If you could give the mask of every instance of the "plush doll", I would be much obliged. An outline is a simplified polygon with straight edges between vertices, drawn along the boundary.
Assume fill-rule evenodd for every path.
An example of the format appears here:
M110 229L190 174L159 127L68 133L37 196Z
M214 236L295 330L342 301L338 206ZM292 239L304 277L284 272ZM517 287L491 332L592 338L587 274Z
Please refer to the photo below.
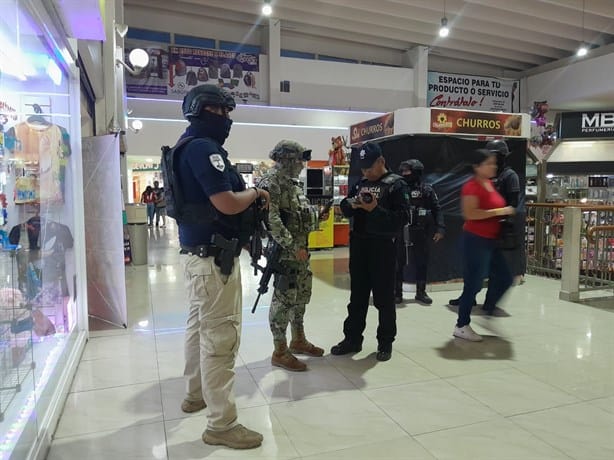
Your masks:
M343 165L347 164L347 161L345 149L345 139L341 136L331 138L332 147L329 151L329 163L331 166L338 165Z

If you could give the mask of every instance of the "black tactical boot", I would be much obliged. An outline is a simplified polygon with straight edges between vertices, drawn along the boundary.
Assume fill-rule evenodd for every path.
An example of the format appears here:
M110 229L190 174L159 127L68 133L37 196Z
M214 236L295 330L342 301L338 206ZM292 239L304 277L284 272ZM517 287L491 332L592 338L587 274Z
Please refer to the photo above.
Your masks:
M426 283L417 283L417 289L416 293L415 298L417 301L426 305L430 305L432 304L432 300L426 293Z

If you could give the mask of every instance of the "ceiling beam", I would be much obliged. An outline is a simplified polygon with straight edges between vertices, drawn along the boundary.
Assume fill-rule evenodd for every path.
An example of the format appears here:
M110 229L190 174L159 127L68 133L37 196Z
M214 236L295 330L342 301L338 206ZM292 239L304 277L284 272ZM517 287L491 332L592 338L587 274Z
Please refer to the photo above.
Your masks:
M275 7L275 17L284 20L292 21L298 14L305 27L314 26L326 27L353 32L357 43L369 43L364 38L368 36L379 36L397 40L406 40L409 46L419 44L430 46L441 46L442 41L446 41L444 47L455 50L495 56L529 64L540 65L553 60L524 50L518 50L490 45L488 40L481 44L464 40L443 40L438 37L434 39L434 34L427 34L406 30L402 30L387 26L364 22L366 18L363 14L360 19L350 19L352 15L346 15L344 21L338 21L336 16L303 11L284 6L282 9L279 5ZM224 7L232 11L245 11L245 2L237 0L207 0L207 4L214 7ZM195 4L194 6L202 4L202 0L183 0L182 2ZM294 0L287 0L284 4L294 5ZM299 2L304 6L304 2Z

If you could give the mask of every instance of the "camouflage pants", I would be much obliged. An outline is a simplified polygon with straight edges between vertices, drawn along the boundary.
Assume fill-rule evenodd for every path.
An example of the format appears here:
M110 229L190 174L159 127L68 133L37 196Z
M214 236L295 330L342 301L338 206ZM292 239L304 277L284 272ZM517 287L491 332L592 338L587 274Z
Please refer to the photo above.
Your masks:
M269 312L269 322L274 341L286 341L286 332L289 321L294 329L302 329L306 303L310 301L312 286L312 273L309 267L309 261L301 262L293 261L285 263L281 262L287 277L289 276L290 285L288 289L282 290L276 287L273 293L271 306Z

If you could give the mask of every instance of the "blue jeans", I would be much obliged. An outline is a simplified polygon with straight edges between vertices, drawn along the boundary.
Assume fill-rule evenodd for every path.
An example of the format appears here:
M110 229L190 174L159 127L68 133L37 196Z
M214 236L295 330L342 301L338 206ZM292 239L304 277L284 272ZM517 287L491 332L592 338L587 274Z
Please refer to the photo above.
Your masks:
M147 209L148 223L149 225L153 225L153 221L154 217L155 207L154 203L147 203Z
M460 298L457 326L462 327L470 323L470 315L476 294L482 289L483 280L489 276L488 286L489 292L489 307L493 308L513 283L513 278L502 251L496 247L496 240L482 237L466 231L463 234L463 269L464 285L462 294Z

